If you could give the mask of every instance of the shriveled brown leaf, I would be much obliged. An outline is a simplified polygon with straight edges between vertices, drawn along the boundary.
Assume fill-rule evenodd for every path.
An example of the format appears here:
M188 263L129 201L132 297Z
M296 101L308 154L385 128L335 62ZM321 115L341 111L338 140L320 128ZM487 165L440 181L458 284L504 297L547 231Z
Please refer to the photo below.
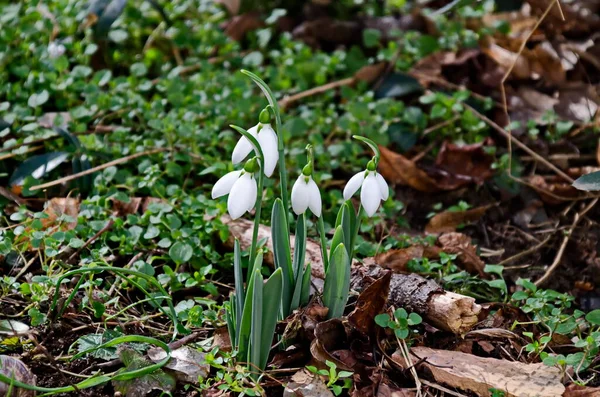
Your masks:
M348 315L348 322L355 328L366 335L372 335L375 323L374 318L383 311L389 295L389 288L392 272L387 272L384 276L375 281L371 285L361 292L356 303L356 308Z
M225 29L225 34L232 39L236 41L241 41L245 37L247 33L258 29L264 27L264 23L260 17L260 13L254 11L235 16L228 23Z
M459 352L433 349L425 347L414 347L410 349L413 362L417 362L416 367L419 372L426 371L431 374L436 382L463 390L472 392L480 396L490 396L489 389L493 388L503 391L506 397L554 397L561 396L566 389L561 382L561 374L558 368L547 366L541 363L535 364L525 364L521 362L479 357L469 354ZM403 367L408 368L400 352L396 352L392 357L394 361Z
M326 368L325 362L328 360L336 364L337 368L341 370L352 371L357 362L356 358L352 354L348 349L349 346L345 329L341 319L331 319L317 324L315 328L315 337L310 346L310 351L317 367Z
M381 62L374 64L365 66L360 69L355 73L354 78L359 81L364 81L369 84L373 83L379 78L389 65L388 62Z
M293 32L294 38L303 41L308 45L314 47L320 47L327 44L332 45L346 45L355 43L360 36L361 38L362 26L358 21L348 21L336 20L329 17L322 17L314 20L309 20L305 21L296 27Z
M73 230L77 225L77 219L79 212L79 207L80 203L78 199L72 198L62 198L56 197L47 202L44 211L49 217L41 219L44 230L53 226L60 221L61 216L66 215L75 219L71 222L61 224L61 229L66 230Z
M479 257L476 252L476 247L471 243L471 238L461 233L454 232L442 234L438 238L438 243L446 254L456 254L459 262L463 266L465 270L472 274L477 274L481 277L487 278L488 276L484 271L485 264Z
M560 9L556 3L551 7L548 13L542 22L543 31L547 34L552 35L556 35L564 32L568 32L573 35L595 32L600 28L600 17L598 14L600 10L600 3L594 0L590 1L560 2ZM554 1L550 0L527 0L527 2L531 7L533 17L540 17Z
M494 206L492 205L486 205L463 211L444 211L433 216L425 227L425 232L434 234L437 233L454 232L460 226L478 222L488 209Z
M212 347L218 347L222 351L226 351L228 352L232 350L231 340L229 336L228 330L226 326L224 326L216 329L213 335L213 342Z
M379 169L384 178L391 183L407 185L421 192L437 192L444 189L432 178L426 172L422 170L412 161L399 154L392 151L382 146L379 146L381 157L379 165Z
M447 140L444 141L436 159L436 166L441 169L450 173L453 177L468 180L480 184L491 177L493 174L491 167L494 161L493 157L485 152L485 146L492 145L493 141L489 140L479 143L467 145L458 145Z
M409 73L419 80L419 83L424 87L429 87L431 83L436 83L442 76L445 67L454 66L464 66L468 61L477 57L480 53L479 49L469 49L465 50L461 50L456 52L452 51L438 51L423 58L416 63Z
M415 397L417 393L413 390L409 389L399 389L395 387L391 387L386 384L380 384L378 390L376 397Z
M567 386L565 391L562 397L596 397L600 396L600 387L588 387L579 385L572 383Z
M375 263L382 267L393 270L395 272L403 272L407 271L407 264L411 259L420 258L434 259L439 257L440 248L435 246L415 245L405 248L392 250L379 254L373 258L368 258L363 261L368 264Z
M570 184L561 179L552 176L546 177L539 175L534 175L526 179L537 192L544 203L552 205L556 205L561 204L568 200L576 198L583 194Z
M231 15L236 15L239 11L241 3L241 0L215 0L215 2L219 4L223 4L227 9Z
M309 373L307 370L303 369L294 374L292 377L292 382L288 383L283 394L284 397L334 397L333 393L329 390L327 386L319 376Z

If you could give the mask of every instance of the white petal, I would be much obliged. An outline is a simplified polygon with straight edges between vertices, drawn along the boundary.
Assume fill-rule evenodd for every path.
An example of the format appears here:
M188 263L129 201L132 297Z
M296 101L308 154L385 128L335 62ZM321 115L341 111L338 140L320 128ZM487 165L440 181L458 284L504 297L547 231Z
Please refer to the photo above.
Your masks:
M248 197L249 195L249 205L247 211L249 212L255 207L257 196L257 189L256 178L251 178L252 182L249 186Z
M319 189L317 185L311 177L307 185L309 202L308 203L309 207L315 216L319 217L321 216L322 204L321 197Z
M257 197L255 193L253 198L251 195L253 187L256 189L254 180L249 174L245 173L235 182L229 195L227 204L229 213L232 219L236 219L243 215L252 204L252 199Z
M248 139L244 136L242 136L234 148L232 155L232 163L237 164L244 160L252 151L253 149L252 145ZM257 125L247 130L253 137L257 138L258 123Z
M263 152L265 166L264 173L267 177L271 177L277 164L279 157L279 153L277 149L278 143L277 136L273 128L269 125L264 125L258 134L258 140L260 145Z
M383 201L387 200L389 196L389 188L387 183L383 177L378 173L377 172L376 177L381 193L381 197Z
M292 208L295 214L299 215L304 213L308 207L309 203L309 195L308 186L305 181L305 175L300 175L294 184L292 188L291 197Z
M344 189L343 194L344 200L347 200L356 193L356 192L361 186L363 184L365 171L363 171L356 174L349 180Z
M378 182L373 172L370 172L368 176L366 177L362 186L361 193L361 203L365 211L369 217L373 216L377 210L379 206L381 198L381 194Z
M227 194L231 191L233 185L239 177L242 171L240 170L238 171L233 171L226 174L217 181L212 190L212 198L214 199L223 196Z

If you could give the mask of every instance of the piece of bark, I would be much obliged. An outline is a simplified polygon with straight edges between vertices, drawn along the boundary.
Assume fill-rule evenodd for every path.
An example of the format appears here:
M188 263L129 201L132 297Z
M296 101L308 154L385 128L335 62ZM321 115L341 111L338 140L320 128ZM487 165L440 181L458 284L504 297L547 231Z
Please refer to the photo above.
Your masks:
M411 312L415 312L424 317L426 322L440 329L458 334L462 334L470 330L478 321L478 314L481 310L481 306L475 303L474 298L443 290L438 284L415 274L393 274L389 289L388 303L396 307L402 307ZM387 271L378 266L363 267L353 267L351 282L351 289L361 292L373 280L381 277Z
M435 381L456 388L473 392L479 396L492 396L490 389L496 389L504 392L506 397L554 397L561 396L566 389L561 382L561 374L558 368L546 366L542 363L534 364L528 364L492 358L484 358L456 351L438 350L425 347L415 347L411 349L413 363L420 363L415 366L419 372L431 374ZM391 357L396 362L406 369L407 365L399 351Z
M226 243L229 248L233 249L234 239L238 238L242 249L248 249L251 245L253 230L253 222L245 219L239 219L233 220L227 215L222 215L221 221L228 226L231 233L230 238ZM324 279L324 267L322 261L320 244L310 239L307 239L306 246L306 263L311 263L311 275L316 278ZM258 234L258 241L266 238L266 245L270 251L264 258L264 262L270 265L274 265L273 254L273 245L271 237L271 228L260 224ZM290 243L292 254L293 255L295 237L292 233L290 237Z

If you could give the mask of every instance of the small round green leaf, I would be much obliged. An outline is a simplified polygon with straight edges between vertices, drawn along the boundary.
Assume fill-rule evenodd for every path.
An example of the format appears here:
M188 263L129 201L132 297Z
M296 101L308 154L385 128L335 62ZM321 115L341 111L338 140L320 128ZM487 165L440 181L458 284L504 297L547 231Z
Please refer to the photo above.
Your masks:
M192 258L193 250L191 246L187 244L179 242L177 242L170 248L169 253L170 257L177 263L180 264L188 261Z

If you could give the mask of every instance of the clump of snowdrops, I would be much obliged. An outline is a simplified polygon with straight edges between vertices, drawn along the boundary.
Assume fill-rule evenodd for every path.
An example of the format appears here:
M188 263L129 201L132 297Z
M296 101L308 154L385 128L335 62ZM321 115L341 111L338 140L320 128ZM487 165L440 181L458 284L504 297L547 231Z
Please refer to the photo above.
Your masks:
M242 168L228 173L218 180L211 191L213 199L227 195L227 207L231 218L236 219L255 209L253 232L246 279L243 278L241 249L238 239L234 244L234 266L235 292L226 306L228 331L239 361L248 363L249 370L264 370L268 360L277 321L309 302L311 263L305 264L306 240L306 217L317 216L325 278L321 299L328 312L328 318L342 317L348 299L351 265L355 242L363 213L370 217L375 214L382 200L387 200L389 193L388 185L377 171L380 154L376 144L363 136L353 137L367 144L375 152L365 170L354 175L348 182L343 191L344 202L337 215L334 234L328 247L322 213L321 193L313 177L315 171L312 147L307 145L307 162L293 185L291 193L291 208L296 216L295 244L293 254L290 245L288 178L285 166L280 110L272 92L265 82L253 73L243 70L261 89L270 104L260 113L258 124L247 130L235 125L230 126L242 135L231 154L234 166L246 160ZM271 237L276 271L265 281L262 276L262 250L257 250L264 178L272 176L278 164L279 170L281 197L275 200L271 213ZM349 200L360 189L360 205L357 213ZM275 128L270 124L273 117L275 121Z

